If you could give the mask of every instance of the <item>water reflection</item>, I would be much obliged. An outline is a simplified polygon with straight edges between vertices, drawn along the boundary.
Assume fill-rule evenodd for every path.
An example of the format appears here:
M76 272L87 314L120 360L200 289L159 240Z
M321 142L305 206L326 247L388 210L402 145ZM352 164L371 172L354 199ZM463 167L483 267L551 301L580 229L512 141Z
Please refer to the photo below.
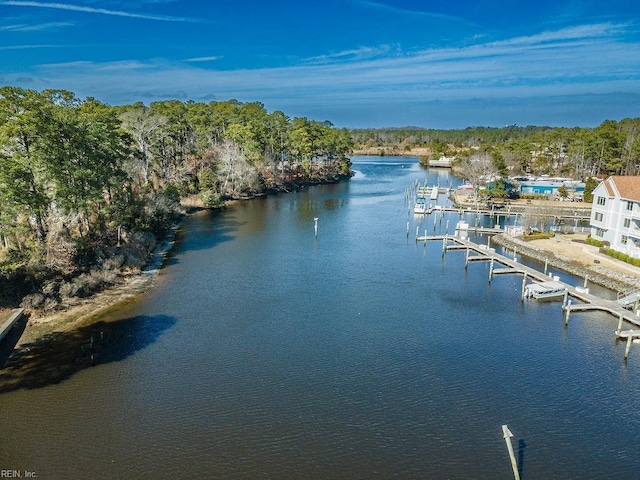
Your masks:
M185 232L184 227L178 230L176 238L176 247L181 249L194 250L207 250L220 244L234 240L239 230L249 222L245 221L240 221L225 214L220 210L204 210L193 215L193 218L198 218L204 221L190 223L188 235L189 241L187 241L187 232ZM193 237L197 238L197 241L191 241ZM174 263L177 259L171 259Z

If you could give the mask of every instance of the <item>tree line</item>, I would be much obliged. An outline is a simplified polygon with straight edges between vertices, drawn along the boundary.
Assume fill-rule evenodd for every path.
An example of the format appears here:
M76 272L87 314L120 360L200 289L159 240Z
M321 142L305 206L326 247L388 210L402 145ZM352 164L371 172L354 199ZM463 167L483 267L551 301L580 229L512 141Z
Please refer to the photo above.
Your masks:
M387 148L392 151L405 152L421 147L429 149L431 157L452 156L460 160L479 151L489 153L494 161L505 166L512 175L535 175L570 176L580 180L592 176L621 175L640 175L640 118L628 118L620 121L607 120L595 128L559 128L531 126L520 127L512 125L501 128L477 127L455 130L422 129L409 127L394 129L360 129L351 131L356 149L365 149L369 147Z
M165 234L174 222L184 199L205 206L216 206L227 200L349 177L351 173L349 154L353 147L350 133L331 124L302 118L290 118L281 111L268 112L260 102L244 103L234 100L207 103L167 101L111 107L93 98L79 99L71 92L60 90L37 91L5 86L0 89L0 274L4 295L0 303L12 303L26 291L50 291L35 302L46 300L54 307L63 292L73 295L82 295L113 279L112 270L140 268L158 238ZM77 281L80 274L93 276L83 282Z

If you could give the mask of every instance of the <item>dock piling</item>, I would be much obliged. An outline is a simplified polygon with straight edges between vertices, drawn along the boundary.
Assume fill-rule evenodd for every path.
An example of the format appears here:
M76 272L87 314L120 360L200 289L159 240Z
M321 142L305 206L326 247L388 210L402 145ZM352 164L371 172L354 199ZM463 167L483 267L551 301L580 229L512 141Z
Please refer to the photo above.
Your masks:
M618 325L616 331L616 335L617 337L620 333L622 328L623 319L623 315L621 314L620 313L619 318Z
M571 299L569 299L566 306L565 311L565 326L567 326L569 322L569 317L571 309Z
M633 337L633 330L631 330L627 333L629 333L627 340L624 356L625 360L628 359L629 354Z

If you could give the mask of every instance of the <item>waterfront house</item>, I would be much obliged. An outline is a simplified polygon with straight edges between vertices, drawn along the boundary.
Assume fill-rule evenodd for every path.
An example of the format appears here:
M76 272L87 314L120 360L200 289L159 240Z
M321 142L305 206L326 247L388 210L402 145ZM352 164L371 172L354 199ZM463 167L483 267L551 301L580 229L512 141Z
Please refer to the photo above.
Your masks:
M640 258L640 176L611 176L599 184L593 191L593 203L590 220L591 232L591 237L602 242L608 242L611 248L635 258Z
M546 176L541 176L536 178L518 177L514 178L519 193L522 194L544 195L550 198L557 196L560 188L564 186L566 188L570 198L576 200L582 200L585 187L584 182L573 180L569 178L557 178Z

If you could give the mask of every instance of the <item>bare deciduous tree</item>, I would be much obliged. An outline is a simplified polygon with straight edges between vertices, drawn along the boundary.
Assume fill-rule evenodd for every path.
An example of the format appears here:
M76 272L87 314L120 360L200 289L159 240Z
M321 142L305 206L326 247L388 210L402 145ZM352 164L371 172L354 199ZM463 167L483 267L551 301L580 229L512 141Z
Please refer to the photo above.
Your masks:
M462 172L465 177L472 185L476 206L477 207L479 198L478 197L480 186L490 181L495 174L497 173L490 154L486 152L478 152L462 160L461 164Z
M126 130L132 137L137 147L141 157L142 163L142 175L144 183L148 183L149 177L151 155L150 148L160 140L162 131L168 122L166 117L152 113L148 107L140 107L124 112L120 117Z
M539 227L541 232L546 232L549 227L554 224L558 214L558 209L551 205L547 204L543 204L536 207L536 214L538 222Z
M221 186L221 194L224 196L235 197L255 191L256 191L259 184L259 177L256 168L248 163L243 152L234 141L225 140L214 147L215 155L218 161L217 173L219 182Z
M534 229L544 232L548 230L548 227L554 224L559 213L557 208L551 205L543 204L528 207L522 215L521 218L523 230L525 234Z

